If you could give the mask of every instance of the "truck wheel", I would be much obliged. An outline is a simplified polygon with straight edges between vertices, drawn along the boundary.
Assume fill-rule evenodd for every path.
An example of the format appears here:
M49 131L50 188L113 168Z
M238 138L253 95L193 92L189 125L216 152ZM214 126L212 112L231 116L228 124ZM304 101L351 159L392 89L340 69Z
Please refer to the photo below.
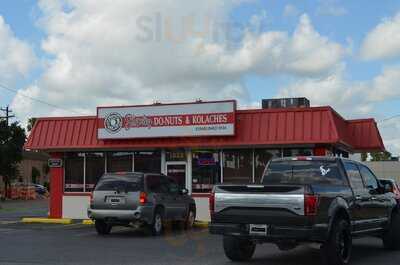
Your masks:
M232 236L224 236L223 241L223 245L225 254L230 260L235 261L246 261L251 259L255 251L256 246L255 243L254 243L249 240L236 237Z
M398 213L393 213L392 218L389 229L387 229L383 237L383 240L384 248L388 250L400 250L400 214Z
M164 223L162 211L159 209L158 208L155 212L153 219L153 221L150 228L151 228L151 231L154 236L158 236L162 234L163 232L163 221Z
M322 253L326 264L331 265L345 265L349 263L351 257L352 245L352 239L350 227L350 224L346 221L342 219L337 219L332 225L332 230L328 240L322 247Z
M95 220L95 228L98 234L101 235L106 235L110 233L112 228L112 226L101 220Z
M188 230L193 228L196 216L196 213L194 209L192 208L190 208L188 214L184 223L184 230Z

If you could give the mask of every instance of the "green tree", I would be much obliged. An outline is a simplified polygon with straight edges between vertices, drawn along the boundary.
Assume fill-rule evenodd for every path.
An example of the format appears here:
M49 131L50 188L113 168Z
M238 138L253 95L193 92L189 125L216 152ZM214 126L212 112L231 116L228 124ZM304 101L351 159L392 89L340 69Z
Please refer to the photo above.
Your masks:
M27 127L27 131L29 132L33 129L34 125L36 122L37 118L29 118L28 121Z
M384 161L391 160L392 154L390 152L386 151L382 152L376 152L370 153L371 157L372 157L372 161Z
M368 153L364 153L366 152L362 153L361 154L361 161L367 161L368 155Z
M23 146L25 142L26 138L25 130L16 122L15 122L8 126L6 121L3 118L0 122L0 173L3 177L3 181L5 185L6 191L10 188L11 181L17 177L19 173L18 170L18 164L22 159L22 154Z

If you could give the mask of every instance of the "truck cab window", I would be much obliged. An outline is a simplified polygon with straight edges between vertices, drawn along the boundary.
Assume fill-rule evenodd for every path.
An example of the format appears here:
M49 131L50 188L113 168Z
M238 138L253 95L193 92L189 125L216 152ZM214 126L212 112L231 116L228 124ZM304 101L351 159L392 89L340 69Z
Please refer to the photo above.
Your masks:
M359 170L356 164L349 162L344 162L344 166L350 182L351 187L355 190L360 190L364 189L364 184Z
M371 190L377 190L379 186L378 182L376 178L373 174L366 166L360 165L360 168L361 174L363 178L367 188Z

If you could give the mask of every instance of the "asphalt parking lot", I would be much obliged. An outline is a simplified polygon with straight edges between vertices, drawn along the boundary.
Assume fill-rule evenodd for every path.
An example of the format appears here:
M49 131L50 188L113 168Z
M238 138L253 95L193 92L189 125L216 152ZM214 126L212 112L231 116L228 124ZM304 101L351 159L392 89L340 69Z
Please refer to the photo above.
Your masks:
M159 264L196 264L200 265L233 264L225 258L220 237L209 235L207 229L197 229L187 232L181 231L177 229L171 230L161 237L153 237L145 233L127 228L114 228L110 236L98 236L93 226L77 223L69 225L35 224L23 224L19 222L22 216L47 216L47 200L38 200L36 201L10 201L2 203L0 211L0 265L33 264L69 265L92 264L100 265L107 264L117 265L134 264L148 265ZM253 260L246 264L297 265L309 265L320 264L319 250L312 246L304 246L288 252L282 252L273 245L260 245L257 249ZM400 263L400 252L387 252L383 250L380 240L372 238L355 240L352 264L372 265L381 264L396 265Z
M69 264L140 264L144 265L157 264L166 264L170 265L177 264L234 264L225 258L223 251L220 237L211 235L205 229L197 229L186 233L179 230L170 231L160 237L153 237L142 232L124 228L115 229L110 236L98 236L92 226L79 224L66 225L34 224L10 223L0 225L0 265L13 264ZM272 245L260 245L257 249L253 260L246 264L267 264L276 265L281 264L306 265L320 264L320 258L318 250L309 246L304 246L288 252L282 252ZM371 239L356 240L352 264L390 264L397 265L400 261L400 253L383 251L380 240L371 238Z
M48 199L37 199L39 200L19 201L21 200L13 201L0 201L0 224L10 222L17 221L24 217L44 217L48 215Z

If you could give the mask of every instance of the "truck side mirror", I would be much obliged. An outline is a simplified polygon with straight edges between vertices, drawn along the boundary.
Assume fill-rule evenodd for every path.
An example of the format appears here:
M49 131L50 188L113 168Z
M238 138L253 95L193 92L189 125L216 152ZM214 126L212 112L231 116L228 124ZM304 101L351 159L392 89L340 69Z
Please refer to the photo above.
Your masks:
M183 195L187 195L188 194L188 190L185 188L181 190L181 194Z

